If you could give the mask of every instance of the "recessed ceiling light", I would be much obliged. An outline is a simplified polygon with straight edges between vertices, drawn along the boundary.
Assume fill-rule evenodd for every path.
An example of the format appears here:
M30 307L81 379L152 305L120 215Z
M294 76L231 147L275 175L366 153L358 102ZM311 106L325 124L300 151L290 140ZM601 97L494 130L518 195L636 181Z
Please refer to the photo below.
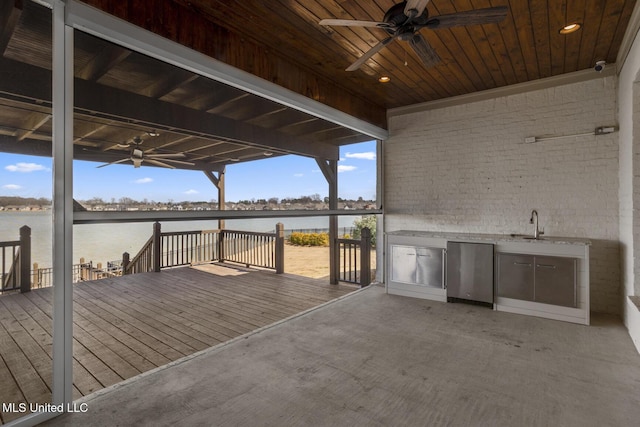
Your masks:
M268 151L265 151L263 154L264 156L269 157L273 155L273 153Z
M153 130L146 132L150 137L156 137L160 135L156 130Z
M578 23L572 23L563 27L559 32L561 34L569 34L574 32L580 29L582 24Z
M386 76L382 76L379 78L379 82L384 83L386 83L390 81L390 77Z

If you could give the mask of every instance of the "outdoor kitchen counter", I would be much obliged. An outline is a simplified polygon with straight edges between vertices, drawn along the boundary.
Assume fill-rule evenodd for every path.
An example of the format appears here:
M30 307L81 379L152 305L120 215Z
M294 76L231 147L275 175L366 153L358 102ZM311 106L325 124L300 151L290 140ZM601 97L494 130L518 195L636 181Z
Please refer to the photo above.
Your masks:
M441 280L435 280L446 264L447 242L462 242L494 245L494 262L505 256L527 256L550 261L570 258L575 261L572 275L575 279L574 286L575 304L569 307L516 298L507 298L496 290L498 286L494 282L494 310L530 315L588 325L590 321L589 251L591 243L589 239L568 237L543 236L539 239L525 238L532 236L520 235L407 230L386 232L387 258L386 288L388 293L447 302L446 276L443 272ZM437 259L442 259L442 267L436 270L436 274L427 274L434 269L420 266L420 261L410 261L411 254L417 251L429 251L433 254L443 254Z
M515 234L494 234L474 233L452 232L426 231L404 230L397 230L399 231L388 232L386 236L400 236L424 238L437 239L443 239L447 241L457 241L486 243L513 242L519 242L535 244L546 243L570 245L591 245L590 239L566 237L543 236L539 239L525 238L529 235Z

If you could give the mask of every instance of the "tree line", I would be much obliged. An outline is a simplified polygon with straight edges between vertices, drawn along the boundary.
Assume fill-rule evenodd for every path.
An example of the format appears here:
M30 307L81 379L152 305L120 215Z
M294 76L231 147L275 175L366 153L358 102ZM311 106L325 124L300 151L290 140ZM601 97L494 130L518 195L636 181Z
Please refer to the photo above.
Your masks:
M94 197L87 200L80 200L81 204L88 206L104 205L145 206L170 206L175 205L206 206L217 203L217 200L203 201L181 201L177 202L171 199L165 202L157 202L152 200L144 199L140 201L128 197L114 198L108 200L98 197ZM237 202L226 202L229 203L236 203L248 205L256 204L261 205L296 204L323 203L329 203L329 197L322 197L318 194L314 194L307 196L281 198L273 197L266 199L261 198L257 199L253 198L249 200L240 200ZM0 196L0 206L51 206L52 200L45 198L27 198L15 196ZM338 198L338 202L362 202L367 201L360 197L356 200Z
M42 206L50 206L52 203L50 199L44 198L26 198L14 196L0 196L0 206L35 206L33 205Z

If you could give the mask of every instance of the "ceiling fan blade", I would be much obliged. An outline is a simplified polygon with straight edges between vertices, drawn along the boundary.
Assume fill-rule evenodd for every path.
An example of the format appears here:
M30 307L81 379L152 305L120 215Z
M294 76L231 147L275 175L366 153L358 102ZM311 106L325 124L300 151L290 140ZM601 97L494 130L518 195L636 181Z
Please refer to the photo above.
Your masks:
M324 19L319 22L320 25L327 26L347 26L370 27L376 27L385 29L394 27L394 25L389 23L384 22L366 21L357 20L337 19Z
M176 169L176 167L172 165L162 162L161 162L157 160L145 158L145 162L159 166L172 169Z
M429 0L407 0L404 10L404 14L411 19L421 15L429 2Z
M195 163L187 161L177 160L171 159L167 159L163 158L162 161L164 162L168 162L185 165L194 166L195 164ZM147 157L147 160L153 160L158 161L158 159L148 159Z
M440 62L440 58L433 48L421 34L417 33L408 41L410 45L414 51L426 67L431 67L436 65Z
M373 47L368 51L364 53L361 57L347 68L346 71L354 71L356 70L375 54L392 41L398 36L394 35L385 39L381 41Z
M437 16L429 20L425 25L421 25L420 28L438 29L449 28L460 26L489 24L502 22L508 13L508 7L503 6L489 8L472 10L451 14Z
M145 154L145 158L161 158L165 159L170 158L186 158L185 154L181 153L168 153L166 154Z
M98 166L95 168L100 168L111 165L116 164L122 163L130 160L129 158L125 158L120 160L119 160L104 164Z

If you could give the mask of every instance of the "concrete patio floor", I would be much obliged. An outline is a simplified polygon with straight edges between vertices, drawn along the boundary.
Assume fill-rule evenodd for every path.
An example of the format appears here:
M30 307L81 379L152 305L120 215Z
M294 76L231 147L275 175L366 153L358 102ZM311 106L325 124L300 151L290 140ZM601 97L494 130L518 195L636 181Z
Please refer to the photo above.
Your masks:
M372 286L295 318L210 349L83 398L89 412L63 415L45 424L51 426L120 426L129 425L172 426L176 425L261 426L335 425L346 426L399 426L480 425L486 426L549 425L578 426L632 426L640 420L640 357L621 322L613 317L593 315L591 327L494 311L478 306L442 303L387 295L381 286Z

